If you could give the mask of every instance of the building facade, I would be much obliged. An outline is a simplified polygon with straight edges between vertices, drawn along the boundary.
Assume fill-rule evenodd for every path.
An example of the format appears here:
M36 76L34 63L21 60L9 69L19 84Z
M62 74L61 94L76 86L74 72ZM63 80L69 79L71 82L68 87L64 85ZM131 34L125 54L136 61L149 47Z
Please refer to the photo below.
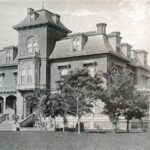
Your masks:
M120 32L113 32L109 34L106 33L106 23L100 23L96 25L96 31L81 33L70 34L71 32L68 28L63 25L58 14L51 13L47 10L43 9L35 11L34 9L28 7L25 19L13 27L14 29L18 31L18 47L12 46L6 47L0 51L0 114L8 114L11 119L13 114L19 115L20 119L24 119L34 112L32 109L26 106L26 95L27 95L37 89L46 88L46 89L55 90L57 81L68 73L68 71L77 68L87 67L92 75L97 71L101 71L107 73L114 65L121 69L131 70L134 74L134 83L137 88L146 94L150 94L150 69L147 63L147 52L144 50L133 50L131 45L121 42L122 38ZM92 115L88 115L82 118L86 128L96 128L103 127L108 128L112 125L104 122L109 120L108 117L102 114L103 103L99 100L93 110L94 114ZM70 116L70 126L74 126L76 123L76 118ZM58 125L61 124L61 118L57 118Z

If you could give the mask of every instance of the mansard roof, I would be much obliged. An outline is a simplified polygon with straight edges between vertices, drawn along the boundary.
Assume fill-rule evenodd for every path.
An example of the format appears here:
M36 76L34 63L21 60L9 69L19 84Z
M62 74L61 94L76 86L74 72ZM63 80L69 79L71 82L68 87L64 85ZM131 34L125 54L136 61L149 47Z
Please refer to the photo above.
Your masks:
M135 67L139 67L147 70L150 71L150 67L145 65L143 66L140 62L139 60L134 60L131 58L126 57L120 50L120 53L115 52L111 46L108 40L108 36L110 35L102 34L98 34L97 32L93 32L93 31L91 32L83 33L79 33L71 34L64 38L59 41L57 41L54 49L52 53L49 57L50 60L58 59L63 58L69 58L86 56L104 54L110 54L119 58L127 62L131 65ZM86 41L84 46L82 50L80 51L73 51L72 44L72 39L75 37L81 36L83 35L87 37L87 41ZM128 43L120 43L124 45L126 45ZM130 47L131 45L128 44Z
M113 50L110 45L107 39L106 35L102 34L101 35L97 34L88 35L84 34L89 37L87 37L87 42L85 42L85 44L82 50L80 51L73 51L72 48L72 38L79 35L79 34L75 34L68 36L68 37L56 42L56 44L52 54L50 55L50 59L61 58L71 57L78 56L82 56L95 54L108 53L109 51L113 51ZM80 36L82 34L84 33L80 33Z
M95 55L110 53L111 54L121 58L121 59L125 59L123 60L128 61L123 55L120 55L115 52L111 46L109 42L106 34L99 34L95 32L88 32L86 33L80 33L72 34L65 38L59 41L57 41L54 49L52 53L49 57L51 59L65 58L70 57L82 56ZM72 38L76 36L80 35L83 34L87 36L87 42L85 42L85 44L82 50L80 51L73 51L72 48Z
M34 21L32 21L30 20L30 16L28 13L24 20L17 24L18 25L13 26L13 28L17 30L30 27L36 26L43 25L45 24L50 25L54 27L64 31L65 32L70 33L71 31L66 27L62 24L59 18L60 18L60 16L49 11L45 9L43 9L35 11L32 8L33 12L33 14L34 12L37 16ZM53 18L58 17L58 20L60 21L57 21Z

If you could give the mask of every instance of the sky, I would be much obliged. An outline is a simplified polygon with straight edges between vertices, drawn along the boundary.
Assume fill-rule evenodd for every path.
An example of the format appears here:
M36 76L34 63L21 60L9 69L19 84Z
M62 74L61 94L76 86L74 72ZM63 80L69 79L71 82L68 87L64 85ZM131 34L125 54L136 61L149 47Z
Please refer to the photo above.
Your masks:
M3 49L3 47L11 45L17 45L18 41L18 36L17 32L12 27L24 19L27 13L27 8L31 7L36 10L41 9L44 2L44 8L48 10L61 16L61 20L65 26L69 28L73 33L77 32L96 31L96 24L102 22L107 23L107 33L114 32L112 31L117 31L121 32L122 42L126 42L133 46L133 49L142 49L147 51L150 53L150 4L150 0L0 0L0 49ZM150 55L149 53L148 58L149 65L150 63Z

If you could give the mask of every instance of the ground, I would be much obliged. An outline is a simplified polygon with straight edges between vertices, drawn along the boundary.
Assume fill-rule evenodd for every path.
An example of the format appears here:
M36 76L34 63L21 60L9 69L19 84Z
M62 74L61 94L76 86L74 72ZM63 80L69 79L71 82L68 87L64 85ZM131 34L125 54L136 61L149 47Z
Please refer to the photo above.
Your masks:
M56 132L32 132L26 131L28 132L0 132L0 150L150 150L150 143L149 141L150 137L150 133L113 133L82 133L83 134L79 135L76 133L72 133L66 132L68 133Z

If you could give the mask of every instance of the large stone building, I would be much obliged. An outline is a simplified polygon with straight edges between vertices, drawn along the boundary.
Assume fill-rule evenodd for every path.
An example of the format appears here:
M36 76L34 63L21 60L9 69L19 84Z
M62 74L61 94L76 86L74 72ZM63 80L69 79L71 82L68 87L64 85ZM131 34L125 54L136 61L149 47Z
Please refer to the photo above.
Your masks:
M24 119L34 112L32 109L26 106L26 95L39 88L45 88L55 90L56 82L62 76L66 75L70 69L88 67L91 74L98 71L108 72L114 65L121 69L126 69L134 72L134 82L136 87L140 90L146 93L150 93L150 69L147 64L147 52L144 50L133 50L131 45L127 43L121 43L122 38L119 32L113 32L109 34L106 34L106 23L100 23L96 25L97 30L92 32L69 34L72 32L62 24L59 15L52 13L47 10L43 9L35 11L34 9L28 7L25 19L13 27L14 29L18 31L18 47L12 46L6 47L0 51L0 114L8 114L11 120L13 114L19 115L20 119ZM86 128L94 128L98 127L109 128L111 124L106 124L105 121L109 121L107 117L101 114L103 104L99 101L97 105L93 108L94 115L88 115L82 118ZM74 126L76 122L76 118L71 117L70 126ZM62 120L58 118L57 123Z

